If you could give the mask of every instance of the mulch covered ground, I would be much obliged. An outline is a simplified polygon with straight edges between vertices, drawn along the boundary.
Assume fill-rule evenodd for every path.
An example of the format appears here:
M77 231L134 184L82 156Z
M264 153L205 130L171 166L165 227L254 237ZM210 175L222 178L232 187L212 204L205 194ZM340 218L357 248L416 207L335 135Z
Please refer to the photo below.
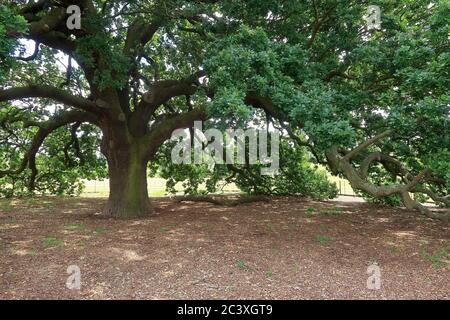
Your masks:
M188 202L176 203L167 198L153 200L156 214L140 220L114 220L98 215L104 203L102 199L69 198L37 198L18 200L0 200L0 299L192 299L317 299L450 299L450 270L449 263L450 224L421 217L415 213L400 209L362 203L342 202L319 202L298 198L276 198L268 203L260 202L233 207L223 207L208 203ZM68 265L78 265L81 271L81 290L70 290L65 287ZM367 289L367 268L374 263L381 267L381 290Z

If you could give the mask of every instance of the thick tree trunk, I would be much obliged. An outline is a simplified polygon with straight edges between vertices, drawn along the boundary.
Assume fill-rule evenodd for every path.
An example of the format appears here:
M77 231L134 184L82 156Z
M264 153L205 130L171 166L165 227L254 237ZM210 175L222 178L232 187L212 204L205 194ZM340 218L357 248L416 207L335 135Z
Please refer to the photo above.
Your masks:
M123 147L117 148L113 145L109 147L107 156L109 169L110 191L108 202L104 210L104 214L120 218L127 218L142 217L152 213L152 209L148 195L147 186L147 161L142 158L139 148L135 147Z

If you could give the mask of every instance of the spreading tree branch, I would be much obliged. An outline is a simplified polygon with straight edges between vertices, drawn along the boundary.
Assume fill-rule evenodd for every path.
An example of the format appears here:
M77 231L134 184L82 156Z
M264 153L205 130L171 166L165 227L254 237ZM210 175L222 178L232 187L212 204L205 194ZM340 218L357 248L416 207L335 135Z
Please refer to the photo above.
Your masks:
M394 131L390 129L379 134L372 138L367 140L349 152L343 158L347 161L351 161L352 158L359 154L371 145L386 137L391 135Z
M24 87L18 87L2 90L0 90L0 102L5 101L22 99L31 98L48 98L60 103L76 108L86 111L94 113L99 113L100 109L96 105L95 103L85 98L79 96L75 96L64 90L56 88L51 86L45 85L31 85Z
M97 123L97 118L93 115L86 112L73 110L71 111L67 111L55 116L50 120L40 123L32 123L39 128L32 140L30 146L27 150L18 168L5 170L0 171L0 178L9 175L15 175L19 174L25 170L27 166L31 169L32 173L29 185L30 189L34 189L34 183L37 172L35 159L39 149L47 136L57 129L71 123L78 122L84 122ZM29 123L24 125L27 126L32 124Z
M179 129L193 127L194 121L207 119L206 108L202 106L203 107L198 107L188 112L168 117L160 122L154 124L149 132L144 138L145 143L148 147L148 149L145 156L149 159L156 153L158 149L164 142L170 138L174 130Z

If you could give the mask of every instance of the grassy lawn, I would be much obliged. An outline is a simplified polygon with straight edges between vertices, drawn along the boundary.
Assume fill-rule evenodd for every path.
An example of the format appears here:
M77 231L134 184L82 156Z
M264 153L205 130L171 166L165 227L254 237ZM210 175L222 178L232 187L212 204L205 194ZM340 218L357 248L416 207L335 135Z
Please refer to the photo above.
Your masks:
M109 181L106 179L102 181L85 181L85 188L81 196L84 197L107 197L109 194ZM166 184L166 180L162 178L148 178L148 190L150 197L160 197L168 195L165 188ZM224 186L222 193L240 193L239 189L233 184ZM176 186L177 191L181 192L183 189L182 183L178 183ZM205 189L205 187L201 185L200 189Z

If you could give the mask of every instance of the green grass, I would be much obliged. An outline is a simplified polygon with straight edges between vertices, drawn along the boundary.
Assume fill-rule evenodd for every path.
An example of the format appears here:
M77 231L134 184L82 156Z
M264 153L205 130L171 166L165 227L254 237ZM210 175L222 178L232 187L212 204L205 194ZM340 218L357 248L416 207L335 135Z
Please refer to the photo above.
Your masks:
M267 226L267 228L270 232L275 233L276 233L276 231L274 225L272 223L268 223Z
M270 268L269 268L266 273L267 276L270 280L273 276L273 270Z
M1 211L8 214L12 212L14 208L10 200L0 200L0 211Z
M341 213L341 209L339 208L335 205L331 206L333 207L328 208L320 213L324 214L322 215L333 216L337 216Z
M32 206L37 205L41 206L43 204L42 199L30 197L25 200L25 204L28 206Z
M432 263L434 267L438 268L445 267L450 267L450 254L449 250L450 246L448 244L435 250L430 254L425 251L423 253L423 257L428 260Z
M398 254L403 250L399 247L393 246L389 248L390 252L396 254Z
M98 227L94 230L94 234L99 235L106 233L108 231L106 227Z
M6 242L0 239L0 250L4 250L8 247L7 246Z
M293 271L296 272L300 272L301 268L299 264L297 263L295 263L293 267Z
M315 236L315 240L321 243L326 243L330 241L335 240L331 237L326 235L320 235L320 234Z
M314 215L315 209L311 207L309 207L306 209L305 216L309 218L312 217L313 213Z
M240 260L238 261L237 261L236 265L240 270L244 271L248 271L249 269L247 265L246 265L244 261Z
M74 231L82 231L86 230L86 226L83 224L70 224L68 225L67 225L65 229L67 230Z
M44 247L48 248L53 247L57 247L62 246L64 245L64 241L61 240L54 237L44 237L42 240Z
M109 183L107 179L102 181L85 181L85 187L81 195L83 197L107 197L109 193ZM148 192L150 197L162 197L167 195L166 190L166 180L161 178L148 178ZM226 193L230 193L239 192L239 189L235 185L231 184L224 187L223 190ZM183 189L183 183L181 182L175 186L176 190L181 192ZM206 190L206 186L200 185L200 190Z

